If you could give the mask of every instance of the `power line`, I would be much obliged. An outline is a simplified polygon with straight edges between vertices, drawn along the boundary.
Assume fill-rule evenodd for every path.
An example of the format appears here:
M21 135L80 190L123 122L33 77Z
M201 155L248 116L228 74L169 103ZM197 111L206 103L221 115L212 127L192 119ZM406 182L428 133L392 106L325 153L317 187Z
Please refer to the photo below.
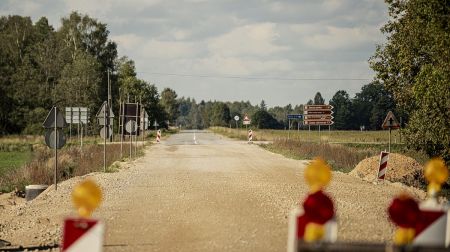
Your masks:
M262 77L240 76L215 75L202 75L190 74L172 73L150 72L136 72L139 73L157 75L171 76L180 77L209 78L226 79L236 79L259 80L268 80L291 81L369 81L372 79L364 78L296 78L272 77L268 76Z

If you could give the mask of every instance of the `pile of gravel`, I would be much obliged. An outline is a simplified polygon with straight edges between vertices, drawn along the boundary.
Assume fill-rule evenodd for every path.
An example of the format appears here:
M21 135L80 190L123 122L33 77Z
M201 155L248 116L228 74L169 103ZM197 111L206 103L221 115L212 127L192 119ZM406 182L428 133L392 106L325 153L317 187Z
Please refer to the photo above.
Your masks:
M400 154L394 153L390 153L389 158L386 175L386 180L393 182L400 182L409 186L420 187L426 183L423 176L423 166L418 163L415 159ZM364 180L372 182L376 180L379 167L379 163L380 159L379 155L362 160L349 174L362 178Z

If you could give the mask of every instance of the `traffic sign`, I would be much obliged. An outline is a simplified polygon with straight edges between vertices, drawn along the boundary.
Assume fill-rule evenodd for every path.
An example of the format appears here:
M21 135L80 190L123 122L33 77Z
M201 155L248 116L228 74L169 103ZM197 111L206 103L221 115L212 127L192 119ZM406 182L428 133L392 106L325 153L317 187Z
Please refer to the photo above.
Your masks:
M86 107L66 107L65 110L65 118L67 123L72 124L78 124L82 123L84 124L88 124L89 120L88 121L89 113L89 109Z
M56 134L54 129L50 129L45 132L45 141L46 145L52 149L56 149L55 148L56 145L57 149L61 149L65 144L66 143L66 139L64 133L61 129L56 129ZM55 146L55 138L57 138L56 144Z
M383 122L382 127L385 129L392 128L390 129L395 129L400 128L400 125L392 111L389 111L386 117Z
M330 115L305 115L304 118L306 120L330 120L334 119L334 117Z
M100 133L101 138L104 139L105 137L105 135L108 140L111 136L113 132L112 133L112 128L111 126L105 126L101 128ZM108 131L107 128L108 127Z
M48 114L43 124L43 127L48 129L49 128L55 128L55 111L56 113L56 128L62 128L67 127L67 123L62 114L57 107L52 107L52 108Z
M334 121L328 120L305 120L304 123L304 125L333 125L334 123Z
M129 134L134 133L136 132L138 127L137 123L133 120L130 120L126 123L125 128L126 132L131 133Z
M288 114L287 117L289 119L303 119L303 115L301 114Z
M332 110L334 107L331 105L304 105L304 110Z
M235 121L239 121L239 116L236 115L234 118Z
M99 125L103 125L101 126L108 125L112 125L112 120L109 119L114 118L114 114L111 108L110 107L108 111L105 111L107 107L108 106L106 101L105 101L99 111L96 116L98 120ZM107 118L106 123L105 121L105 113Z
M304 111L304 115L330 115L334 113L333 111L329 110L310 110L308 111Z

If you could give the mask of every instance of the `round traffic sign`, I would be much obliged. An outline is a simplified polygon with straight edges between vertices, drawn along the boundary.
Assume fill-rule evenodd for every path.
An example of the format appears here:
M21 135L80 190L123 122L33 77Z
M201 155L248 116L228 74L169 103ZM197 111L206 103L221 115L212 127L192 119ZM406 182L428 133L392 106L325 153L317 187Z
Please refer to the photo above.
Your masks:
M131 120L127 122L125 126L125 130L129 133L133 133L137 131L138 126L136 122L133 120Z
M238 121L239 120L239 116L236 115L234 118L235 121Z
M110 138L112 134L112 127L110 126L107 127L109 128L108 132L106 132L106 128L107 129L104 125L104 127L102 127L100 131L100 135L102 139L105 139L105 135L106 136L107 136L106 138ZM109 133L107 134L105 133Z
M55 134L55 130L53 129L49 130L48 129L45 133L45 142L47 146L53 149L55 149L55 146L59 149L63 147L65 145L66 141L65 135L61 129L57 129ZM55 137L57 140L56 146L55 143Z

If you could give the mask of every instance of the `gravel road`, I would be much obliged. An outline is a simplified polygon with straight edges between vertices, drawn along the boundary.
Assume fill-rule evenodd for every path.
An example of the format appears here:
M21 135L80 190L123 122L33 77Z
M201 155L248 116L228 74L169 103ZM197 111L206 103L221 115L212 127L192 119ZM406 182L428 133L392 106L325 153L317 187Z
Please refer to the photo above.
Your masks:
M255 145L230 140L206 131L185 131L146 149L145 156L133 162L122 164L123 168L119 172L106 174L98 173L88 175L100 184L104 192L104 202L93 216L106 222L105 251L285 251L287 232L287 216L290 210L305 197L308 189L303 180L303 171L307 161L292 160L266 151ZM425 196L424 192L395 183L372 184L342 173L334 172L332 182L326 191L335 199L339 228L338 239L349 241L390 241L394 227L387 221L386 208L393 196L405 190L420 199ZM70 204L70 194L72 187L83 178L74 178L59 184L57 193L51 188L33 201L0 208L0 239L6 240L15 245L27 245L59 243L61 223L65 216L75 216L75 211Z

